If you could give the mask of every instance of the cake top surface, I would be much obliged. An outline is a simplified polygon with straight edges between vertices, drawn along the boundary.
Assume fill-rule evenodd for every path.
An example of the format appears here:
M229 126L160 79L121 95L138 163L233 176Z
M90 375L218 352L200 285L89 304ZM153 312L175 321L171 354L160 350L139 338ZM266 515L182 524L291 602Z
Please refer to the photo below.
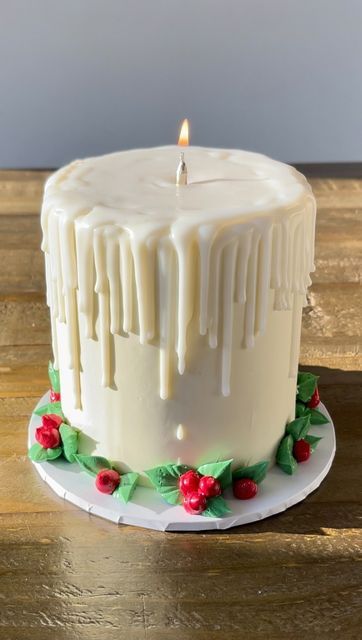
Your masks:
M184 149L188 172L188 185L177 187L175 178L180 152L178 145L161 147L124 151L77 161L57 171L48 182L46 194L59 197L58 207L62 208L62 197L65 211L70 202L77 205L79 210L97 210L100 215L100 209L106 208L115 212L114 221L127 226L143 222L154 223L162 222L171 223L178 220L201 223L222 218L235 219L256 213L267 214L272 211L289 208L297 204L303 196L310 195L310 188L304 177L292 167L259 154L245 151L206 148L190 146Z

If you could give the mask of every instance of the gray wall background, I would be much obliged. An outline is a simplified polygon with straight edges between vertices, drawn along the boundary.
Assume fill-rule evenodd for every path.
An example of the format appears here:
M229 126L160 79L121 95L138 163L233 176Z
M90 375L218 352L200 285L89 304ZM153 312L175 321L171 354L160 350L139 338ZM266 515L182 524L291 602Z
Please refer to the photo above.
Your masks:
M74 158L132 147L175 143L180 119L190 117L193 144L250 148L290 162L317 161L362 161L362 0L0 0L0 167L54 167Z

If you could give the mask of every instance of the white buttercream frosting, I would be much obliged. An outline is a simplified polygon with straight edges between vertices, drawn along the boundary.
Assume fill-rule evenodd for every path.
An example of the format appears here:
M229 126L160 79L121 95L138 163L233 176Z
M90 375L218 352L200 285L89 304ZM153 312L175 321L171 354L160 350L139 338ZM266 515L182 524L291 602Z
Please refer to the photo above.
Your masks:
M275 288L275 307L282 309L290 309L292 292L305 293L313 266L314 222L315 208L310 189L303 176L291 167L251 152L190 147L186 151L189 179L188 186L177 187L174 181L179 149L173 146L122 152L75 162L54 174L46 185L42 219L44 235L43 249L50 254L49 277L53 317L68 323L71 360L69 365L74 371L74 388L76 403L80 407L81 393L79 380L80 358L76 329L78 309L86 317L89 337L94 335L93 289L99 297L99 337L102 354L101 374L103 387L112 385L110 358L111 334L137 332L142 344L156 340L160 349L160 396L166 399L171 392L171 354L176 348L179 374L184 374L187 357L187 328L195 309L195 294L199 296L199 325L201 334L208 333L210 346L215 348L220 340L223 348L221 389L224 396L229 394L233 301L246 305L243 345L252 348L256 335L265 331L269 287Z
M180 151L174 146L122 152L75 162L55 173L46 184L42 213L43 247L46 255L47 297L51 312L54 359L60 370L63 409L71 422L84 430L84 448L121 461L137 471L171 459L193 464L208 455L234 457L243 462L273 457L287 420L293 418L302 306L313 267L315 201L305 178L293 168L258 154L242 151L190 147L185 150L189 184L177 187L174 179Z

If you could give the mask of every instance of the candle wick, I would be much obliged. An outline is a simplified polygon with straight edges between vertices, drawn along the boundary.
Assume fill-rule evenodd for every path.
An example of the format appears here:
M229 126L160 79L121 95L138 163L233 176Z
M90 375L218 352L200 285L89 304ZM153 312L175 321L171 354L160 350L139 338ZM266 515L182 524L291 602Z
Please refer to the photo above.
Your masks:
M187 167L184 158L184 153L182 150L180 153L180 159L179 164L177 168L176 175L176 183L178 186L181 185L187 185Z

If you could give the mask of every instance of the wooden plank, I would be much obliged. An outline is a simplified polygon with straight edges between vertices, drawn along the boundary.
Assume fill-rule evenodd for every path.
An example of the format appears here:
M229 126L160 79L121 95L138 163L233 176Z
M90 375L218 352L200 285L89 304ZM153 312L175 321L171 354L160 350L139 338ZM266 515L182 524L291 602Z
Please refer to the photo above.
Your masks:
M6 215L11 214L14 216L28 214L38 216L40 210L43 191L45 181L52 171L24 171L0 170L0 216L4 214Z
M49 343L50 331L49 313L45 303L44 296L39 294L23 294L18 297L12 296L0 296L0 321L1 325L0 340L0 347L10 345L16 347L19 345L43 345Z
M39 293L39 292L45 293L44 264L44 259L42 254L39 249L28 248L16 251L17 250L5 248L0 250L0 264L2 265L0 279L0 296L7 294L13 294L16 290L17 294L32 292Z
M8 213L4 213L0 218L0 227L1 249L5 249L20 252L24 250L32 250L38 252L41 241L41 233L40 220L38 216L18 214L14 220L14 216Z
M362 407L361 290L362 232L362 165L351 167L303 167L310 179L319 203L317 222L316 271L303 318L301 363L320 377L320 392L333 416L337 433L337 457L329 475L318 491L301 504L273 518L225 532L198 534L166 534L115 525L92 517L55 496L41 480L26 457L26 434L28 418L36 400L48 385L46 364L51 352L48 311L45 304L43 264L40 249L39 211L43 184L49 172L0 171L0 359L0 475L1 497L0 532L0 574L6 605L0 608L0 637L9 640L85 639L156 640L222 640L230 637L251 640L289 638L304 640L306 633L313 639L359 639L362 620L361 537L362 497L360 439Z

